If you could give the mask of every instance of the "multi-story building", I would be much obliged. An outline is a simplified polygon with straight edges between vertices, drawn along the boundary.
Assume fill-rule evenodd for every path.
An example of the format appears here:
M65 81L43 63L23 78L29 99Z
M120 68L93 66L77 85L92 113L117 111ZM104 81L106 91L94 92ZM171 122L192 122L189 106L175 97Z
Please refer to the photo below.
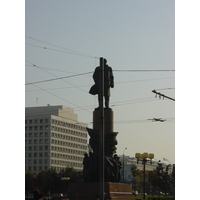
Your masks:
M86 131L87 124L78 122L78 116L74 113L72 108L67 107L63 106L48 106L50 105L42 107L26 107L25 110L25 171L30 171L34 173L38 173L43 170L46 170L50 168L54 168L58 171L66 167L72 167L76 170L79 171L83 169L83 162L84 154L88 152L87 137L87 129Z

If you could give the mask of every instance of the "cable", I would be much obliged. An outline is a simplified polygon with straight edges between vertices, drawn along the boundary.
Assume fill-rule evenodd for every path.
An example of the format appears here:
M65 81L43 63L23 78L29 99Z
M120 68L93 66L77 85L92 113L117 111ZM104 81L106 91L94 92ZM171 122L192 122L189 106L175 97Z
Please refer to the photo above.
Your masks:
M33 86L38 88L56 97L71 104L79 108L81 108L81 110L84 110L88 112L91 114L91 112L89 112L90 111L83 109L85 108L82 108L71 102L67 101L67 100L60 97L50 92L45 90L45 89L40 88L39 86L33 85ZM27 81L26 80L26 82L27 82Z
M119 72L163 72L172 71L176 71L174 70L156 70L150 69L152 70L114 70L112 71Z
M84 75L92 73L93 72L88 72L84 73L73 75L61 77L56 78L52 79L45 80L41 81L33 82L25 84L26 85L34 84L46 82L57 80L68 78L72 78L72 77Z
M57 77L57 76L51 73L46 70L45 70L42 68L38 66L37 66L30 62L26 60L28 62L34 66L34 67L38 68L43 71L55 77ZM72 84L65 80L61 80L63 81L78 89L86 93L88 93L88 92L78 87L73 84ZM76 75L77 75L77 74L76 73Z
M43 43L53 46L59 48L69 51L71 51L71 55L72 54L80 56L83 56L92 58L99 59L99 57L94 56L80 52L73 50L63 47L49 43L41 40L39 40L35 38L33 38L29 36L24 36L26 37L33 40ZM28 45L38 47L45 49L46 49L55 50L53 49L48 48L35 45L28 44L26 43Z

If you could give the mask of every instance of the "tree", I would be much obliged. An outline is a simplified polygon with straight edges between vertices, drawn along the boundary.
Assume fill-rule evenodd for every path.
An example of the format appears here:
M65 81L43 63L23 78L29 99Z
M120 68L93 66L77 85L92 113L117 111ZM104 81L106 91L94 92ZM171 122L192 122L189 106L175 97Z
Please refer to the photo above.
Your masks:
M133 165L131 168L131 172L133 177L132 186L134 190L134 191L138 191L139 189L139 184L138 180L141 173L139 170L136 165Z
M32 193L34 189L37 176L35 176L37 175L29 171L27 173L26 171L25 178L25 193L28 194Z

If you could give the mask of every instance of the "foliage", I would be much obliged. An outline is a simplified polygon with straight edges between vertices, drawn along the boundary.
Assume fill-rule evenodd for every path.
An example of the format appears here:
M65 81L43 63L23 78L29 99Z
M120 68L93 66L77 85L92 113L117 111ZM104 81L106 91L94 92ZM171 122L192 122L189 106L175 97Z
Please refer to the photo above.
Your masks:
M145 191L149 194L160 194L160 192L167 193L171 195L175 196L175 165L173 165L173 170L171 174L169 172L169 165L168 165L165 167L162 162L158 162L156 169L157 170L151 171L147 171L145 172L146 176L145 182ZM141 192L143 192L143 172L138 170L136 165L134 165L131 167L131 171L133 176L133 180L132 184L133 186L133 190Z
M64 168L66 169L59 171L61 172L56 172L55 169L50 169L42 171L39 173L37 175L31 172L27 172L25 176L25 190L26 194L31 194L36 186L42 194L45 195L49 193L66 193L68 188L68 182L82 182L83 178L82 177L82 172L77 172L75 169L71 168ZM65 180L61 180L62 177L70 177L70 179L69 181Z
M133 190L135 191L139 191L139 187L140 187L139 183L140 181L139 180L142 172L138 169L137 168L136 164L135 166L134 164L131 168L131 172L133 177L132 186Z

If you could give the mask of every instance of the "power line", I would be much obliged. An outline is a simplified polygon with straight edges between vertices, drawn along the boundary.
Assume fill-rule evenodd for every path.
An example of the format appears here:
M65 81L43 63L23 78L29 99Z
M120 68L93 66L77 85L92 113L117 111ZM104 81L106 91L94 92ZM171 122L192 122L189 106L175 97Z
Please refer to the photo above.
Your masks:
M25 85L29 85L34 84L47 82L52 81L63 79L70 78L74 77L88 74L93 73L91 72L87 72L85 73L84 73L73 75L61 77L56 78L52 79L48 79L46 80L33 82L25 84Z
M94 73L92 72L85 72L87 73L76 74L68 76L53 78L55 79L49 79L35 82L24 84L27 85L41 83L52 81L63 79L70 78L72 77L84 75ZM170 71L168 70L136 70L137 71ZM118 71L123 72L127 71L125 72L130 72L130 71L134 72L135 70L117 70ZM31 63L34 67L39 68L40 68L40 67L36 65ZM26 61L30 63L30 62L26 60Z
M154 69L145 70L147 69L138 70L136 69L134 70L114 70L112 71L119 72L168 72L173 71L173 72L176 70L168 70Z
M79 106L78 106L75 104L69 101L67 101L67 100L60 97L48 91L46 91L46 90L41 88L41 87L34 85L33 86L38 88L56 97L71 104L72 105L76 106L77 107L82 109L80 110L84 110L90 113L90 114L92 113L87 110ZM27 81L26 80L26 82L27 82Z
M68 52L64 51L60 51L60 52L72 54L79 56L89 57L92 58L99 59L99 57L94 56L87 54L77 51L73 50L63 47L50 43L34 38L33 38L29 36L25 36L25 37L30 39L33 40L46 44L59 48L65 50L69 51ZM52 50L59 51L59 50L47 48L48 47L43 47L39 46L26 43L28 45L38 47L40 48Z
M75 86L75 85L70 83L67 81L62 79L62 81L63 81L78 89L86 93L88 93L88 92L84 90L79 87ZM57 76L51 73L46 70L44 70L44 69L40 67L35 65L35 68L36 67L45 72L55 77L57 77ZM30 62L26 60L28 62L33 65L35 64L33 64ZM76 75L77 75L77 74L76 73Z

